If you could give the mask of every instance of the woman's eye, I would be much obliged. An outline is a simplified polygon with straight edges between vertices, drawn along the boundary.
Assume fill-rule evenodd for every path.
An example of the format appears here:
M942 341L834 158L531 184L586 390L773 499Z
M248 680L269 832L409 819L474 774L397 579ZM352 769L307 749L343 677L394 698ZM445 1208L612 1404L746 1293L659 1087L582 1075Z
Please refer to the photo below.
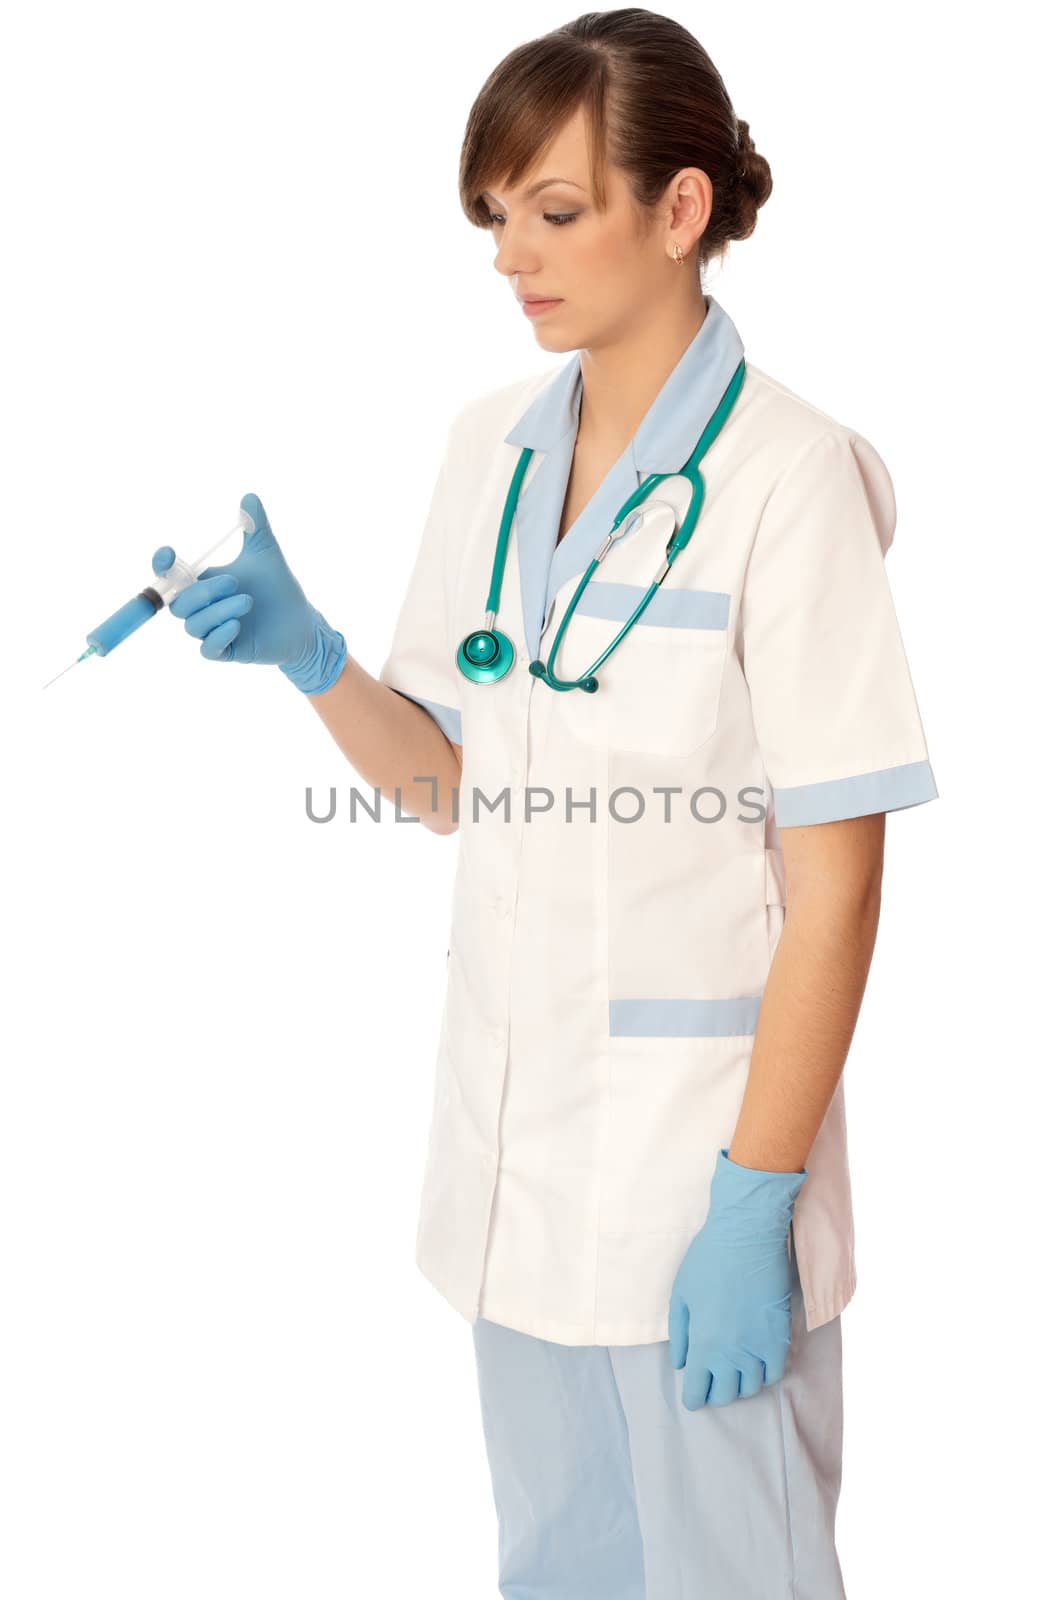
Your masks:
M555 226L561 226L576 220L580 213L558 214L543 213L544 220ZM500 213L488 212L488 218L491 226L504 226L506 220Z

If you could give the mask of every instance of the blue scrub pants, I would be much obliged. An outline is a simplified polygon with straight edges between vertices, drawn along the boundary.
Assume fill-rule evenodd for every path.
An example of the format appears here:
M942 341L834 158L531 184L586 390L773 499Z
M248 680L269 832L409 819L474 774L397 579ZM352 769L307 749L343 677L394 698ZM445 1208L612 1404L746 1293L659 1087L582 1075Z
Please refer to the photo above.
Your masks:
M842 1462L842 1351L840 1315L809 1333L805 1327L800 1281L792 1249L792 1334L786 1369L781 1380L725 1406L688 1411L681 1400L682 1372L671 1368L666 1341L631 1346L561 1345L477 1317L472 1326L483 1426L499 1528L499 1593L508 1600L846 1600L833 1534Z

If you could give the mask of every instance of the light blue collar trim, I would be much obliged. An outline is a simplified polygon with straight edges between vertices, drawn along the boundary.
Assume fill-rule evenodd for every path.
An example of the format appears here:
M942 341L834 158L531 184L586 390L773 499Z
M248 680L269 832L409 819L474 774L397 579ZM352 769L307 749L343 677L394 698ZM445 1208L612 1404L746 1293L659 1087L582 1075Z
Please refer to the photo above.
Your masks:
M716 298L704 295L706 313L701 326L657 394L630 444L637 472L676 472L684 465L744 355L744 346L734 323ZM508 433L504 442L541 451L550 450L578 425L582 388L580 357L578 350L539 394Z

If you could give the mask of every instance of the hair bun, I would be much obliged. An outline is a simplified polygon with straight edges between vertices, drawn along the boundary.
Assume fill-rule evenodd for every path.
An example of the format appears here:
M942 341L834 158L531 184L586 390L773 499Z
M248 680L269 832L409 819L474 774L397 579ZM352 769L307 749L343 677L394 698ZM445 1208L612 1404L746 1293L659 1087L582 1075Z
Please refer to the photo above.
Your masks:
M757 212L770 195L772 188L770 165L757 151L750 135L748 121L737 119L737 146L734 175L739 215L739 230L733 237L745 238L752 232L755 225Z

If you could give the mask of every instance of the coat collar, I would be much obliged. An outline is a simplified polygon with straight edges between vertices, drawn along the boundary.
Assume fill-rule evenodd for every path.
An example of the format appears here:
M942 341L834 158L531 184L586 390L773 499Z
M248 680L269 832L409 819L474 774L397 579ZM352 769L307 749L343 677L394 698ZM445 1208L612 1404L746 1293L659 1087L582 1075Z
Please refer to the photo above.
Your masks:
M555 594L574 574L583 573L606 534L618 509L650 473L677 473L685 464L743 357L744 347L734 323L714 297L704 296L706 312L700 328L661 387L628 446L559 545L556 540L574 452L582 390L581 362L577 351L537 395L505 437L505 443L539 452L517 504L515 522L526 642L532 658L537 658L546 612Z

